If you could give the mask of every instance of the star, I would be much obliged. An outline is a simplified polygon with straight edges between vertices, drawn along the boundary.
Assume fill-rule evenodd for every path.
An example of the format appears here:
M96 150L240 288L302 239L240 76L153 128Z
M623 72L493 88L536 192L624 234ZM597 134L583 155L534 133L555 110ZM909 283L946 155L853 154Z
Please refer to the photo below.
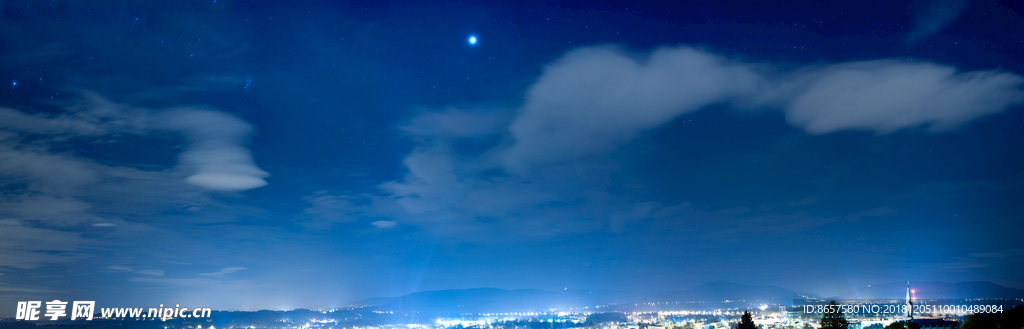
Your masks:
M468 43L471 45L475 45L477 42L478 41L476 36L475 35L471 35L468 39Z

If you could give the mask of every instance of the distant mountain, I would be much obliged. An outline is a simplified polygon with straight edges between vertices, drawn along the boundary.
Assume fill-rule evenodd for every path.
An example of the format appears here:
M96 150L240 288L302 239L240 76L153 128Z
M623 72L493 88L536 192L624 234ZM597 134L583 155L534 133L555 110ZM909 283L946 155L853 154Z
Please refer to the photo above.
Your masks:
M545 291L533 289L515 290L488 288L418 292L399 297L367 299L356 303L371 310L388 311L397 313L446 314L522 312L540 312L554 309L565 310L589 307L615 305L601 310L624 311L651 309L688 309L729 307L748 308L761 304L791 305L794 299L823 298L812 294L801 293L775 286L755 286L719 281L714 281L685 290L651 294L593 290L577 290ZM1024 290L1008 288L988 282L966 282L958 283L926 282L912 283L912 288L916 290L918 299L1012 298L1024 298ZM905 296L906 281L866 287L832 298L863 299L901 299Z
M371 309L407 313L429 313L442 314L546 311L552 309L566 310L570 308L581 308L627 301L635 298L635 294L610 291L577 290L547 291L533 289L511 290L492 288L478 288L473 289L430 291L413 293L405 296L390 298L373 298L358 302L357 305L372 305Z
M769 286L753 286L719 281L698 286L688 290L653 294L590 290L545 291L532 289L514 290L487 288L419 292L399 297L387 298L373 298L357 302L356 305L369 306L374 310L410 313L440 313L444 314L475 313L524 312L546 311L552 309L565 310L599 306L618 305L605 310L626 311L642 307L671 308L678 308L680 303L699 302L716 305L725 301L749 304L757 303L790 305L794 299L813 298L818 296L799 293L779 287Z
M976 281L974 282L948 283L942 282L910 282L911 288L915 290L917 299L958 299L981 298L1024 298L1024 290L1010 288L989 282ZM904 281L863 287L843 294L838 298L855 299L905 299L907 283Z
M650 302L696 302L719 303L727 301L744 301L750 303L761 303L790 305L794 299L815 298L819 297L811 294L801 293L775 286L753 286L721 281L716 281L697 286L688 290L668 292L649 296Z

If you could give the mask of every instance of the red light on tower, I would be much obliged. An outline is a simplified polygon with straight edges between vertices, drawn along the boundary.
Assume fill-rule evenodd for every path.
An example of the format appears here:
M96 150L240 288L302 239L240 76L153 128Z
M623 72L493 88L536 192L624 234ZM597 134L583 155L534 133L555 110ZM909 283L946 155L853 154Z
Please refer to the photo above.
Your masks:
M911 297L912 299L916 299L915 292L916 294L916 290L911 290Z

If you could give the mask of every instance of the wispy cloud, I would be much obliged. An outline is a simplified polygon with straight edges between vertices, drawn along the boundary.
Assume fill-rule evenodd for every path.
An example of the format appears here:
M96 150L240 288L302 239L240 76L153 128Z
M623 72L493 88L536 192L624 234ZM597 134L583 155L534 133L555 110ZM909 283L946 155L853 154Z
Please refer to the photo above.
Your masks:
M397 221L379 220L371 223L371 225L372 225L378 228L382 229L394 227L397 223Z
M906 36L906 43L911 45L919 43L923 41L932 35L939 32L957 19L962 12L968 8L969 4L967 0L929 0L920 2L922 4L913 10L912 27Z
M79 249L96 244L78 233L44 228L28 227L18 224L8 224L0 226L0 250L0 266L28 269L35 268L45 263L66 263L80 261L86 257Z
M251 125L233 116L213 109L198 107L176 108L159 111L148 110L115 103L87 90L84 94L87 101L82 105L69 108L64 114L51 118L27 114L11 109L0 108L0 122L0 129L17 134L26 134L56 137L65 136L123 134L144 134L152 132L167 131L180 134L188 140L188 146L179 156L180 169L192 173L184 180L191 184L216 191L242 191L266 185L265 177L270 175L255 165L250 153L244 146L245 140L252 131Z
M84 237L153 229L146 224L124 218L151 218L152 214L179 208L217 204L209 197L209 191L241 191L264 185L267 174L256 166L243 142L252 130L249 124L233 116L213 109L196 107L153 110L115 103L97 94L85 91L81 101L67 105L50 115L44 116L10 108L0 108L0 185L11 189L0 195L0 219L4 220L1 235L11 235L8 240L21 242L0 244L0 266L31 268L44 263L62 263L82 258L81 249L96 242ZM96 158L61 150L72 144L78 150L83 141L105 144L121 143L127 140L151 138L177 140L177 136L185 138L184 152L169 147L165 152L173 155L180 151L178 164L139 166L130 160L126 163ZM157 270L140 270L137 274L158 275Z
M778 91L787 121L813 134L823 134L844 130L864 130L884 134L925 125L932 132L949 131L969 121L1003 111L1010 107L1024 102L1024 76L995 70L960 72L952 67L932 63L879 60L873 61L836 64L795 74L786 82L801 86L793 92Z
M324 228L336 223L345 223L357 221L357 217L352 214L355 208L353 204L352 197L329 194L327 191L318 191L311 195L308 195L303 198L310 205L304 209L303 223L307 226L313 228Z
M1024 250L1018 249L1007 249L994 252L989 252L969 253L968 256L976 258L1020 258L1024 257Z
M884 208L876 208L864 210L844 217L844 220L856 222L857 221L864 217L879 217L889 215L897 212L897 210L890 208L882 207Z
M115 271L146 275L155 276L164 276L164 270L146 269L142 269L134 268L126 266L114 265L107 268Z
M247 269L248 268L242 267L226 267L221 269L217 272L207 273L203 273L197 274L201 276L206 276L217 277L222 276L239 271Z
M11 292L31 293L36 294L46 294L63 293L64 291L48 289L38 289L15 287L8 287L0 286L0 291Z

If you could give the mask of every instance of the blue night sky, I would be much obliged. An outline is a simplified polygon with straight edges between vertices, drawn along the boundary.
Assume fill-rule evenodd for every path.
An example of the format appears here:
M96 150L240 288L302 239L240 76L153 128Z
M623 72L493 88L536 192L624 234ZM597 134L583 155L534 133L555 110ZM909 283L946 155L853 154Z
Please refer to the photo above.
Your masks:
M371 3L240 1L0 1L0 316L13 311L18 300L96 300L100 306L152 307L159 303L234 309L341 307L361 299L429 290L485 287L641 291L677 290L719 280L831 295L865 285L902 281L986 281L1024 289L1024 153L1024 20L1010 2L904 1L763 4L746 2L626 5L479 3Z

